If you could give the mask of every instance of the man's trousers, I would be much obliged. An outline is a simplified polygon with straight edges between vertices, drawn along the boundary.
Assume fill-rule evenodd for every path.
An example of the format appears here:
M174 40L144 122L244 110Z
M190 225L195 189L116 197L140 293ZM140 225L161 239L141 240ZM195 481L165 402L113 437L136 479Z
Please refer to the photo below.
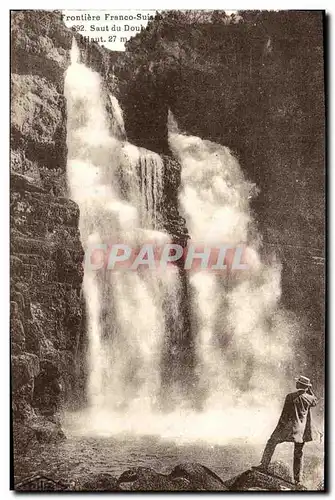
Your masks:
M294 448L293 469L294 481L300 484L302 473L302 467L303 451L304 443L294 443ZM275 450L276 446L282 442L271 438L268 441L263 454L261 462L262 466L266 468L268 467L270 463Z

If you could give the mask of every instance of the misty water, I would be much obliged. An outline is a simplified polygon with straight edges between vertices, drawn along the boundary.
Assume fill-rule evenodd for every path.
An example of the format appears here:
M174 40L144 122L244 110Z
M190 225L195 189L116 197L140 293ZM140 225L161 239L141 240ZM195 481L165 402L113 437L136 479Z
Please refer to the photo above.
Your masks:
M179 194L179 211L185 219L190 239L200 245L245 244L248 269L228 277L202 270L190 271L188 278L196 362L191 375L194 379L193 393L202 395L202 407L195 407L182 382L190 377L187 366L182 366L177 380L162 371L162 354L170 337L168 329L180 331L180 306L183 299L179 273L175 265L158 274L148 269L132 272L97 272L86 265L83 285L87 309L89 346L88 361L87 408L77 413L64 415L64 429L68 439L60 445L48 445L17 460L16 476L26 475L25 470L53 473L56 477L72 480L86 472L109 472L117 475L133 465L151 467L160 472L168 472L179 462L195 461L206 465L225 479L259 462L262 449L277 421L285 393L292 390L293 354L291 345L295 324L278 305L281 292L281 268L274 256L261 257L259 236L250 211L250 201L258 189L245 178L237 160L227 147L181 133L171 114L169 120L169 142L172 153L181 164L181 184ZM162 228L158 206L163 193L164 163L158 154L130 144L127 140L121 109L115 96L105 96L99 75L80 62L80 53L74 41L71 54L71 63L65 74L65 94L67 102L68 181L70 196L80 207L79 229L84 249L105 243L118 243L137 246L149 241L161 245L172 241ZM321 469L322 446L314 443L306 451L306 464L311 476ZM278 448L275 457L292 464L292 449L288 443Z
M185 462L198 462L210 468L224 480L229 479L245 470L249 467L258 464L262 451L262 445L252 445L242 440L237 440L232 443L224 445L211 445L203 441L182 444L174 440L168 440L155 436L142 437L131 435L119 435L112 437L99 437L75 436L66 427L67 440L59 444L49 444L30 449L28 454L16 457L15 468L15 482L36 474L43 474L56 480L78 483L92 474L108 473L117 477L126 470L132 467L149 467L160 473L170 473L175 465ZM304 460L304 471L305 477L304 484L311 489L316 489L323 477L323 446L315 442L305 445ZM273 459L285 462L288 466L292 466L292 443L285 443L278 446Z

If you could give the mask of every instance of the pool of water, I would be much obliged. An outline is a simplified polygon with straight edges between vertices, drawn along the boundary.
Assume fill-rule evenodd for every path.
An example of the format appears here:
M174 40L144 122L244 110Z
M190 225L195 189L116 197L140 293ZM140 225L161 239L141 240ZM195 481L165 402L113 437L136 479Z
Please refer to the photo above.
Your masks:
M204 442L188 443L180 443L153 436L129 436L97 437L73 436L69 435L67 440L59 444L40 445L31 449L27 455L14 458L14 471L15 483L34 474L43 474L55 480L75 481L90 473L110 473L117 476L131 467L143 466L152 468L158 472L169 473L175 465L184 462L198 462L208 467L216 473L223 479L227 479L254 465L258 464L262 453L262 445L251 445L246 442L237 442L233 444L221 445L209 445ZM323 448L321 444L315 443L305 445L305 484L310 488L315 488L322 478L323 456ZM285 443L277 447L274 459L283 461L292 466L293 444Z

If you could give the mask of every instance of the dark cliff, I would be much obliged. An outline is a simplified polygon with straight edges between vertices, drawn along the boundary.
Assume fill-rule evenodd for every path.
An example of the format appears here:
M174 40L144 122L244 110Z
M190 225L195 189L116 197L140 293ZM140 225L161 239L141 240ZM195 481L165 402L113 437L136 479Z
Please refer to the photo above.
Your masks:
M76 408L85 402L85 351L87 347L84 300L82 292L83 268L83 254L78 227L79 209L68 197L66 181L66 110L63 92L64 73L69 63L69 54L73 33L63 25L59 12L33 11L16 11L11 14L11 200L10 208L11 228L11 351L12 359L12 400L15 450L22 450L34 441L57 440L64 438L57 415L62 406ZM108 71L114 55L95 44L85 45L77 38L85 62L104 75Z

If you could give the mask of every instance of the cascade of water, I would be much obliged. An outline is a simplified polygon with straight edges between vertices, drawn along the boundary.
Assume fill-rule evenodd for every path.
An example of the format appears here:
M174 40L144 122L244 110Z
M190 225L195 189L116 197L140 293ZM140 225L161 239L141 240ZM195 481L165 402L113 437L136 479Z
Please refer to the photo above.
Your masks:
M170 147L182 165L181 180L180 209L186 220L191 240L198 245L210 246L247 244L246 255L248 269L229 275L225 275L203 270L190 272L190 281L193 291L192 313L196 327L196 338L199 361L199 372L202 388L207 394L207 408L230 407L242 401L246 404L263 404L269 396L278 397L286 384L285 369L292 355L290 341L292 327L278 307L280 292L280 266L274 262L268 266L261 262L258 250L258 241L248 205L256 187L246 181L237 160L226 147L195 137L183 135L178 132L174 120L170 117L173 127L169 134Z
M112 136L120 139L121 140L126 140L126 135L124 123L122 110L115 96L109 94L110 102L112 107L111 120L112 124L111 131Z
M123 152L127 160L122 167L122 176L127 187L131 201L137 206L142 227L153 229L158 229L160 225L159 214L159 203L161 202L163 194L163 176L164 166L162 158L157 154L143 148L139 148L129 143L125 143L123 147Z
M157 231L157 209L162 190L163 162L158 155L135 147L113 136L113 130L124 130L121 110L115 98L111 97L114 113L112 128L107 115L100 76L79 61L79 50L74 40L71 52L71 64L67 70L65 80L65 91L68 121L67 136L68 153L67 174L72 199L78 203L80 210L79 229L84 250L90 245L120 243L134 247L149 241L159 244L170 241L167 234ZM138 271L94 271L85 265L84 290L87 304L90 342L89 355L90 374L88 385L89 402L96 416L105 408L111 410L133 405L149 409L157 404L160 387L160 351L165 329L164 298L176 284L177 275L174 271L153 276L149 269Z
M267 406L269 394L276 396L283 390L282 380L286 360L290 359L289 328L285 316L277 309L280 290L280 269L276 264L266 265L261 262L256 238L250 238L252 222L249 206L249 199L254 188L244 177L238 162L227 149L217 144L180 134L170 116L170 147L182 165L182 182L180 196L180 208L186 220L191 239L199 245L247 243L249 269L229 278L204 271L190 271L189 280L193 291L191 310L197 345L198 365L200 391L207 395L207 406L202 413L189 411L181 394L178 410L168 415L154 416L163 396L170 399L169 380L162 381L161 363L165 340L168 335L166 325L180 322L180 304L182 289L176 268L154 275L147 269L136 272L92 270L85 265L84 288L87 307L89 343L89 367L88 396L91 410L87 426L97 432L130 431L143 434L158 433L165 436L192 439L204 438L216 442L231 440L231 436L264 436L265 426L254 411L246 415L246 410L254 404ZM164 169L163 162L159 155L127 143L121 109L115 97L111 97L112 121L107 114L103 88L99 75L81 63L79 50L74 40L71 52L71 63L65 76L65 92L67 107L68 182L72 198L80 207L79 225L83 247L105 243L123 243L133 247L147 242L168 243L170 237L160 230L159 207L162 201ZM173 355L173 346L168 345L167 356Z

